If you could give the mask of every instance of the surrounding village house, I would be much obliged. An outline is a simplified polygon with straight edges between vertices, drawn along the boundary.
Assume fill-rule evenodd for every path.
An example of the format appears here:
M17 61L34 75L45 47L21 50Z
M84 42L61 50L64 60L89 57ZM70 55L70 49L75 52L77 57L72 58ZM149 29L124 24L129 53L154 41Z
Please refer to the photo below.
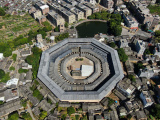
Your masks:
M160 58L160 43L157 43L155 48L154 49L153 53L154 55L158 55Z
M21 53L20 53L22 57L28 57L26 56L31 55L31 50L26 50L28 51L21 51Z
M6 116L14 111L19 110L23 108L21 105L21 103L20 99L15 99L17 100L13 100L3 104L4 105L0 105L0 118L4 118L2 117Z
M114 4L113 0L102 0L102 4L105 5L103 6L109 9L111 9L112 8Z
M155 74L153 70L154 69L150 69L144 68L146 69L140 69L138 75L140 77L144 77L149 78L153 77L154 73Z
M130 99L130 101L126 101L125 104L126 110L127 108L128 113L130 113L134 111L137 111L141 108L137 101L135 100L131 101Z
M122 95L123 94L127 97L131 97L131 94L135 91L135 87L132 85L130 80L126 78L125 79L121 81L117 84L117 88L115 89L120 90L121 93L122 91Z
M144 107L148 107L152 105L153 103L153 99L148 91L142 91L140 95L141 100L142 99Z
M18 84L19 79L15 78L12 79L7 81L6 86L6 87L10 87L12 85L17 86Z
M119 43L119 47L122 48L129 47L128 44L128 40L126 39L120 39Z
M127 114L127 109L126 111L125 107L121 106L120 108L119 106L119 110L120 116L126 116Z
M137 110L136 115L137 120L147 120L147 117L145 113L143 112L145 111L138 111Z
M29 63L22 62L21 67L23 69L32 69L32 65L27 64Z

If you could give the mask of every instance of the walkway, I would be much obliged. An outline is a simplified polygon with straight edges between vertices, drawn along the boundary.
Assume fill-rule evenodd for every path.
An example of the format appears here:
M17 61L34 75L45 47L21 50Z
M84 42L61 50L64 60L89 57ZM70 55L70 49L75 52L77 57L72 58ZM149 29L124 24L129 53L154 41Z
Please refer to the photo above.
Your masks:
M31 108L29 104L27 104L27 108L28 106L27 111L28 112L29 112L32 118L32 120L36 120L33 115Z

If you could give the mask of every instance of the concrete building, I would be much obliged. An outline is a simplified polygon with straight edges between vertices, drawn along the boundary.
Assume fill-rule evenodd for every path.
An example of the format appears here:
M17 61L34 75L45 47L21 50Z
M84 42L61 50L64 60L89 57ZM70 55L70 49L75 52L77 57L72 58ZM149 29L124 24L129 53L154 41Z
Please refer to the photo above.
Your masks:
M144 107L148 107L152 105L153 103L152 97L151 96L149 92L147 91L142 91L140 95L141 100L142 99Z
M36 11L32 13L34 18L35 19L36 19L42 16L42 14L40 10L36 10Z
M99 6L95 5L92 4L87 2L88 3L84 3L85 6L89 7L92 11L92 13L99 12Z
M110 9L112 8L114 4L113 0L102 0L102 5L107 8Z
M70 24L75 22L76 21L76 17L75 14L74 14L66 9L61 7L62 8L58 8L58 13L64 18L66 22Z
M145 42L144 42L140 40L135 40L135 47L138 54L138 56L142 56L145 50Z
M77 102L97 102L104 98L106 95L110 93L117 83L117 82L123 78L123 73L117 52L117 51L110 47L100 42L93 38L81 38L77 39L66 39L58 43L42 53L39 69L38 74L38 78L47 86L50 91L62 101ZM78 58L80 57L93 61L94 65L94 70L91 75L85 77L81 76L77 79L85 79L83 80L78 80L72 76L67 73L67 68L68 64L67 63L72 59ZM74 69L79 68L78 66ZM103 84L99 84L102 83L103 81ZM96 109L95 105L94 106Z
M37 21L41 24L47 20L45 16L43 14L42 16L37 18Z
M77 5L76 6L77 8L84 12L84 17L86 18L92 14L92 10L88 7L80 3Z
M154 55L158 55L160 58L160 43L157 43L155 48L154 49L153 53Z
M139 77L143 77L150 78L154 76L154 74L155 74L153 69L150 69L150 70L146 68L147 69L142 70L141 68L138 74Z
M65 22L64 18L57 13L53 11L51 11L47 14L49 15L47 16L50 22L56 26L58 26L62 24L63 26L65 23Z
M129 47L128 44L128 43L127 39L120 39L119 43L119 47L122 48Z
M135 32L136 31L138 30L138 27L139 23L135 20L136 19L131 16L128 16L124 14L123 13L123 18L126 26L130 28L131 30Z
M132 85L130 80L126 78L124 80L120 81L117 85L117 90L121 90L119 91L123 93L121 94L123 94L127 97L131 97L131 94L135 91L135 87Z
M47 5L44 5L40 6L40 9L43 15L47 14L49 11L49 6Z
M96 0L84 0L87 2L94 5L96 4Z

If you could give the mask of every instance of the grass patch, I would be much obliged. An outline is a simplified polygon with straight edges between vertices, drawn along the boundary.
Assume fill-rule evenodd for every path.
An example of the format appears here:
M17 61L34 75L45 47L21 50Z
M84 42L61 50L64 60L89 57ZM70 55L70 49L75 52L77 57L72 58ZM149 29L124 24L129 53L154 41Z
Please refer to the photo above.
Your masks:
M160 5L149 5L148 7L150 11L150 13L160 15Z

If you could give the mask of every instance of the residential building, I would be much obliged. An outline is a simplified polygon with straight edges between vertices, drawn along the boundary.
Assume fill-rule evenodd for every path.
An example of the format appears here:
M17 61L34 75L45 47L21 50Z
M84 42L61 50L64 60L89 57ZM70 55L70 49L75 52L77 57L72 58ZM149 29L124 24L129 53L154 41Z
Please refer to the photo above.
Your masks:
M21 106L21 100L19 99L15 99L17 100L13 100L3 104L4 105L0 105L0 118L1 118L13 112L14 111L24 108Z
M35 19L36 19L42 16L42 14L40 10L36 10L35 12L31 13L31 14L34 18Z
M19 94L17 89L12 89L14 90L10 89L8 89L4 91L5 99L6 102L8 102L16 99L19 98Z
M129 74L133 74L134 72L134 68L133 63L130 62L130 60L128 60L125 62L127 73Z
M123 94L127 97L131 97L131 94L135 91L135 87L132 85L130 80L126 78L125 79L120 81L117 85L117 88L116 89L120 91L121 93L122 91L122 95Z
M40 24L41 24L47 20L45 16L43 15L37 18L37 19Z
M138 56L142 56L145 50L145 42L144 42L140 40L135 40L135 47L138 54Z
M154 76L154 74L155 74L153 69L149 69L145 68L146 69L141 70L143 69L140 69L138 75L139 77L143 77L150 78Z
M84 0L91 4L95 5L96 4L96 0Z
M65 28L64 24L60 24L59 27L60 32L64 32ZM54 41L53 39L52 41ZM52 38L53 38L53 37L52 36Z
M32 65L27 64L29 63L22 62L21 67L22 65L22 69L32 69Z
M62 8L58 8L58 13L64 18L66 22L70 24L75 22L76 21L76 17L75 14L74 14L66 9L61 7Z
M92 10L88 7L80 3L77 5L76 6L77 8L84 12L84 17L86 18L92 14Z
M49 6L47 5L44 5L40 6L40 9L43 15L47 14L49 11Z
M99 6L95 5L92 4L87 2L88 3L84 3L85 6L89 7L92 11L92 13L99 12Z
M63 26L65 23L65 22L64 18L57 13L53 11L50 11L48 14L48 18L52 24L55 24L53 25L58 26L62 24Z
M120 108L119 106L119 110L120 116L126 116L127 114L127 109L126 111L125 107L121 106Z
M140 95L141 100L142 99L144 107L148 107L152 105L153 104L153 100L149 92L147 91L142 91Z
M125 102L125 106L129 114L130 113L134 111L137 111L141 108L136 100L130 101L132 100Z
M154 49L153 53L154 55L158 55L160 58L160 43L157 43L155 48Z
M122 48L129 47L128 44L128 40L126 39L120 39L119 43L119 47Z
M103 112L104 116L104 119L107 120L119 120L118 115L116 110L112 111L107 112L109 111L105 111Z
M113 0L102 0L102 5L107 8L110 9L112 8L114 4Z
M133 30L134 32L138 30L139 23L134 19L136 18L134 18L131 16L130 16L123 14L123 18L126 26L130 28L132 32Z
M12 85L13 85L17 86L19 79L15 78L12 79L7 81L6 86L8 87Z
M136 116L137 120L147 120L147 117L145 113L143 112L145 111L139 111L135 112L136 114Z
M26 50L28 51L23 51L20 53L22 57L27 57L25 56L31 55L31 50Z

